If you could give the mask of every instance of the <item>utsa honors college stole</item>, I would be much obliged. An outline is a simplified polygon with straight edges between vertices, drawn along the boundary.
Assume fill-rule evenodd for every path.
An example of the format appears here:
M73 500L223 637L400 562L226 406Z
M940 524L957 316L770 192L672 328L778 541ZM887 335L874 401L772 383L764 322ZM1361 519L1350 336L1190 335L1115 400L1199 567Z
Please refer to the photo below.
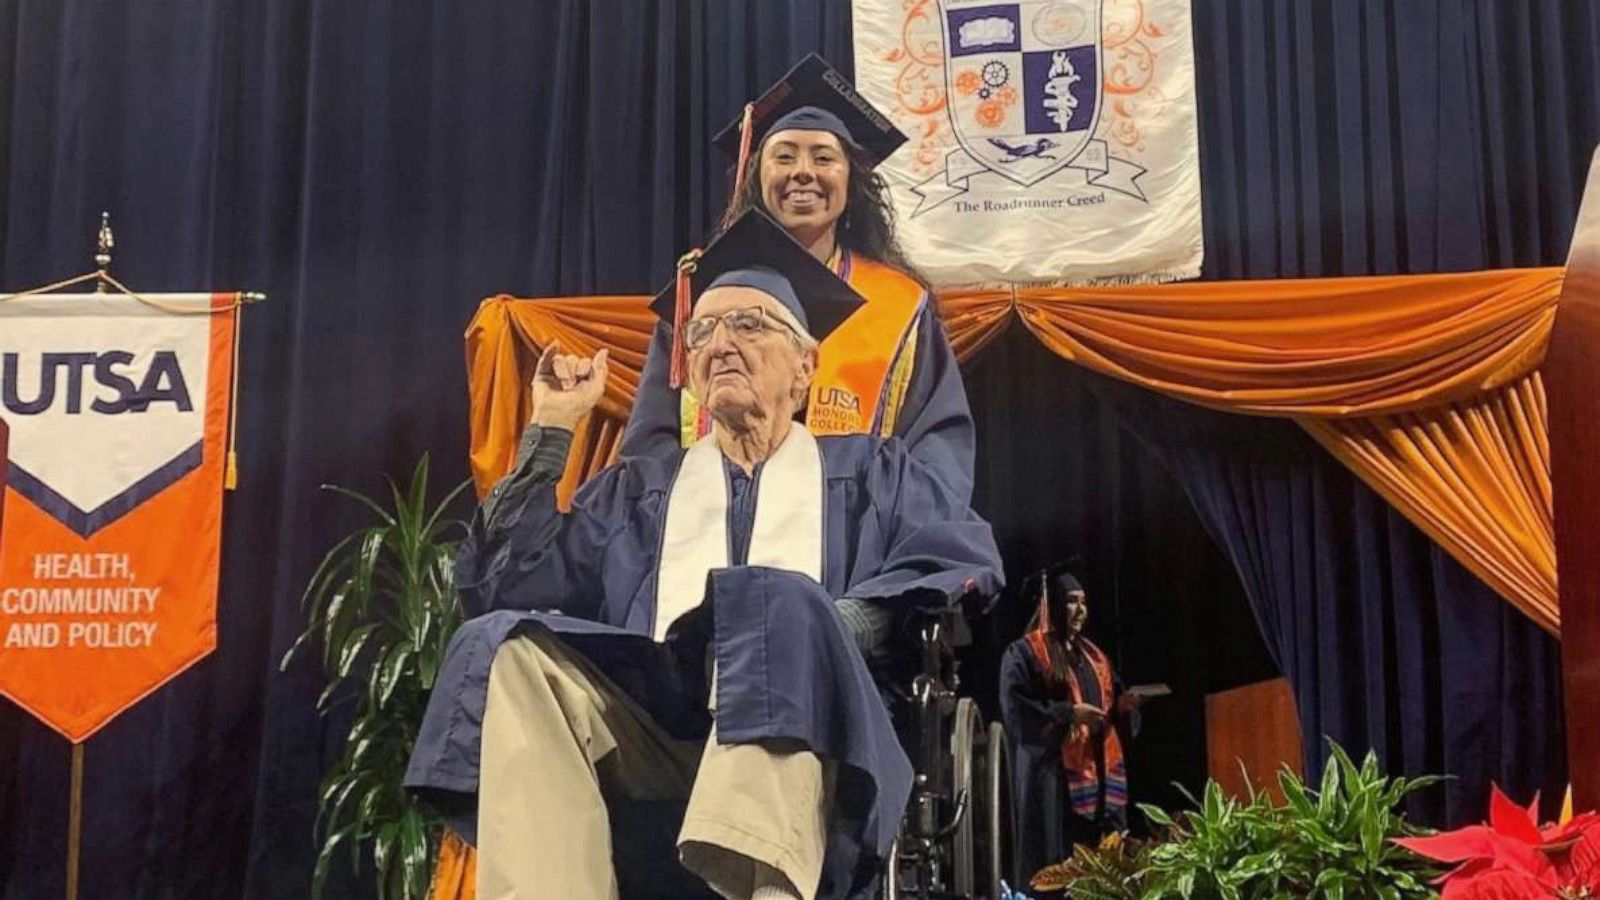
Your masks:
M919 324L924 303L931 302L921 284L895 269L846 251L840 255L835 271L868 301L820 343L818 363L806 412L806 425L814 435L870 434L886 437L893 434L914 371ZM680 392L680 432L685 447L709 433L709 419L688 390Z
M81 742L118 714L214 649L222 497L229 446L235 352L237 295L58 295L0 298L0 416L9 430L0 539L0 691L75 743Z
M709 435L687 450L669 495L659 567L652 638L663 641L671 623L703 602L709 571L731 565L727 523L730 499L722 454ZM824 482L821 455L813 434L796 424L773 456L760 468L755 486L756 506L747 564L797 572L822 581L823 549Z

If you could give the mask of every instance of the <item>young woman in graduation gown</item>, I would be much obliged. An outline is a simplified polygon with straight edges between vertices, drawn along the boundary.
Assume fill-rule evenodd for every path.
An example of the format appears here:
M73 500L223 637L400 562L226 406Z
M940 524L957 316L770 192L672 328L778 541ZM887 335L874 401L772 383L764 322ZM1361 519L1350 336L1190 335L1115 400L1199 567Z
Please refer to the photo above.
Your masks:
M1126 829L1127 784L1122 739L1137 714L1138 699L1126 693L1106 653L1082 633L1088 614L1087 596L1076 579L1061 566L1053 566L1035 576L1024 593L1038 599L1038 610L1026 634L1008 647L1001 661L1000 684L1002 714L1013 752L1014 844L1022 871L1029 874L1069 856L1074 844L1095 844L1107 833Z
M902 437L912 455L965 500L971 495L975 433L961 377L930 290L920 282L897 246L887 187L873 169L907 139L855 91L845 78L813 54L800 63L716 138L716 145L738 161L735 190L719 228L724 228L753 206L764 210L867 300L866 307L824 342L805 421L816 435L865 434ZM646 456L688 445L709 427L705 417L671 379L672 328L658 324L621 448L622 457Z

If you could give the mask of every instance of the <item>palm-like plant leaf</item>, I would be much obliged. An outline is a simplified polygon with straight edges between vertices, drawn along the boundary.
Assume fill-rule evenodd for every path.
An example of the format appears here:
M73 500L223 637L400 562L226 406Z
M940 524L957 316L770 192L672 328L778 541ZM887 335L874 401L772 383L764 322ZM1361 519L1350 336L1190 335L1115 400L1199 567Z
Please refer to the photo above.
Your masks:
M448 514L469 484L457 485L438 504L428 504L429 459L421 459L403 490L390 480L387 507L375 499L343 487L325 486L326 490L359 503L375 521L337 542L316 568L301 599L308 625L281 660L284 669L311 645L319 644L328 683L316 705L326 713L337 700L354 702L355 710L343 752L320 786L316 832L321 845L312 878L312 898L322 897L337 852L347 850L358 873L364 856L372 861L378 899L419 900L426 895L431 865L443 825L438 814L404 790L402 780L425 706L450 638L463 617L454 592L453 567L456 549L448 534L460 525Z

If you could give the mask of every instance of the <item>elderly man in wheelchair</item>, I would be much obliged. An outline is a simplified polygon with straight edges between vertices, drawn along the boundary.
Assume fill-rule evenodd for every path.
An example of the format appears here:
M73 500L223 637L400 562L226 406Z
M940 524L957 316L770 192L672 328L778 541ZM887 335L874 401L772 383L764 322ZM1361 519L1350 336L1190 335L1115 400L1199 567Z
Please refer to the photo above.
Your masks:
M814 437L794 418L807 398L818 342L861 303L850 288L758 211L724 232L700 259L683 298L666 291L655 306L680 332L689 386L713 418L712 434L680 454L622 461L591 480L564 515L554 499L574 425L595 405L607 374L607 352L586 359L545 350L533 383L534 411L512 473L496 486L474 518L457 565L457 586L474 617L457 633L430 701L406 782L438 796L476 796L476 815L461 822L478 847L478 895L484 899L679 896L663 886L688 873L724 898L867 897L889 871L886 889L944 890L949 845L965 824L971 882L971 791L933 733L954 720L972 746L976 712L955 699L950 648L962 598L996 594L1002 574L989 526L892 440L863 436ZM907 753L867 660L887 658L892 635L922 631L923 660L904 696L914 753ZM677 809L675 856L639 870L627 864L648 841L629 832L627 811Z

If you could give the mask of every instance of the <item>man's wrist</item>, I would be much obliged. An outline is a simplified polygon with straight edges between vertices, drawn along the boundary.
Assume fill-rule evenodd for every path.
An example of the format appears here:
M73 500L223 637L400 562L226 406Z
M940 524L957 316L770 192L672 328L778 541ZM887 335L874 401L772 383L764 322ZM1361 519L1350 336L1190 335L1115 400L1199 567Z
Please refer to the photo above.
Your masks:
M536 415L530 424L543 429L557 429L572 432L576 431L577 423L581 420L581 416L577 417L569 417L558 415Z

